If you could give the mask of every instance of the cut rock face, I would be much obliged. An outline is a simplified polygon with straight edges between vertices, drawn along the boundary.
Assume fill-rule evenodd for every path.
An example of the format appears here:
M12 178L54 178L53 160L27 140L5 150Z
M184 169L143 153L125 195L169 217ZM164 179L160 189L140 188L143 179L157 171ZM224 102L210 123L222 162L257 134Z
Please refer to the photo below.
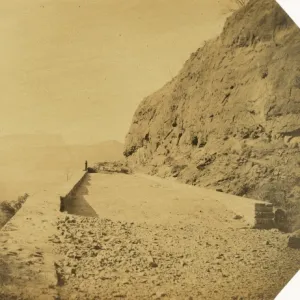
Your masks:
M274 0L250 0L247 6L233 14L226 22L222 34L217 38L208 42L187 60L179 74L158 91L143 100L136 111L125 142L124 154L134 166L145 166L149 173L165 177L173 176L185 183L222 190L227 193L270 201L281 207L284 199L299 199L300 192L292 192L298 185L300 170L300 100L300 68L295 62L300 60L300 30Z

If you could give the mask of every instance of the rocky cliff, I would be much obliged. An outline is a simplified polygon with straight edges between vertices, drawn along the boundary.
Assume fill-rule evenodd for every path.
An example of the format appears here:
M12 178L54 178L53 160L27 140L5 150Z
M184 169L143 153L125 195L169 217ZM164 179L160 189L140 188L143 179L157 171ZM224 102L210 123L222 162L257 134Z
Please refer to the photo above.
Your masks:
M177 76L158 91L143 100L134 115L131 126L126 138L124 154L130 163L136 166L146 166L149 173L164 177L173 176L186 183L217 189L238 195L243 195L272 201L276 204L295 203L300 196L300 31L274 0L251 0L248 4L227 19L223 31L219 37L209 41L190 56Z

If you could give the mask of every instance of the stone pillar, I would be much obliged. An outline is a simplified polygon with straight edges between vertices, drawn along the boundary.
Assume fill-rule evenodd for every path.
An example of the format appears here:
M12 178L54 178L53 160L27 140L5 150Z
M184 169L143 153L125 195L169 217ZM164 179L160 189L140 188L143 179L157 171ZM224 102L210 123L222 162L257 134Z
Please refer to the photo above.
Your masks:
M88 169L88 163L89 162L85 161L85 171L89 170Z
M300 249L300 230L299 230L295 232L289 237L288 244L289 247L297 249Z
M274 228L274 219L273 206L272 204L264 203L256 203L255 206L255 223L254 228L261 229L269 229Z

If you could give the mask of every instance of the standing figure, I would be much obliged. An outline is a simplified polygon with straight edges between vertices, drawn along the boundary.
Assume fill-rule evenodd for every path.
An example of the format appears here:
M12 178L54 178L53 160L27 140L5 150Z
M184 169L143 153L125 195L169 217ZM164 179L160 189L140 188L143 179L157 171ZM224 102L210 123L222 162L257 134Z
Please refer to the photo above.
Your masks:
M85 161L85 171L89 170L88 169L88 163L89 162Z

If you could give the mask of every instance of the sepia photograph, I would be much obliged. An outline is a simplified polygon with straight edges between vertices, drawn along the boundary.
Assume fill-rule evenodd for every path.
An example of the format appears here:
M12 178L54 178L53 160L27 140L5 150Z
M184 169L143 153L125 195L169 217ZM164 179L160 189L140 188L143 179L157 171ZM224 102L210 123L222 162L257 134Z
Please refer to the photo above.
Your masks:
M1 0L0 5L0 234L0 300L300 300L300 3L294 0Z

